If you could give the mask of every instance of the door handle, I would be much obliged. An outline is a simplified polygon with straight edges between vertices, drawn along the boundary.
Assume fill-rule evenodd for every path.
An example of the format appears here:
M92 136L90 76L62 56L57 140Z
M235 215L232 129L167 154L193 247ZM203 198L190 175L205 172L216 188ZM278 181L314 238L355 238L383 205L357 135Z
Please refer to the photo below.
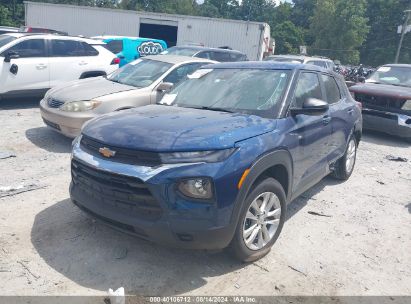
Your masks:
M78 65L86 65L89 63L82 61L78 63L80 64Z
M42 70L47 68L47 65L43 64L39 64L35 67L39 70Z
M348 114L352 115L354 113L354 109L350 108L352 109L350 109L346 112L348 112Z
M331 119L331 117L329 116L324 116L322 120L324 125L326 125L330 123Z

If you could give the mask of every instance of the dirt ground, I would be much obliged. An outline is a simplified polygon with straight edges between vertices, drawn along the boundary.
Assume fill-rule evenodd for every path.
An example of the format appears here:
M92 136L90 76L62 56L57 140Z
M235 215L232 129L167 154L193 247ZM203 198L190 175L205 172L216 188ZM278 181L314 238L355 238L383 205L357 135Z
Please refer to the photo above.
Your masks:
M225 252L211 253L170 249L125 235L88 218L70 202L68 190L70 178L70 140L45 127L41 119L36 101L0 101L0 152L10 151L16 156L0 160L0 295L105 295L108 288L124 287L127 294L152 295L372 295L411 295L411 146L398 139L378 134L365 134L360 145L355 171L349 181L340 183L328 177L289 206L288 219L277 242L268 256L252 264L238 263ZM9 187L20 187L34 187L31 191L4 197ZM408 158L406 162L387 160L386 155ZM311 211L328 216L313 215Z

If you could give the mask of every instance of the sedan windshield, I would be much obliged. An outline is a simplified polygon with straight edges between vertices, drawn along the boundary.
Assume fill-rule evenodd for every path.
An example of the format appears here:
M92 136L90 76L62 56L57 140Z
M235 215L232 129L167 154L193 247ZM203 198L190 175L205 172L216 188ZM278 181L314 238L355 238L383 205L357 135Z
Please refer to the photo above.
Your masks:
M0 35L0 48L1 48L12 41L16 39L15 37L8 35Z
M288 82L290 71L283 70L241 69L201 69L188 76L189 79L183 82L163 98L162 103L171 103L176 106L197 108L220 111L246 113L269 117L273 117L272 113L272 109L279 106Z
M161 53L162 54L174 55L187 56L191 57L195 55L195 54L199 52L199 50L190 48L172 47L171 47Z
M140 88L148 87L161 76L172 67L172 64L160 61L145 59L141 60L137 60L128 64L121 68L116 71L108 77L109 80L115 82L123 84Z
M371 75L366 81L370 83L379 83L395 85L411 87L411 67L406 67L386 66L382 66Z

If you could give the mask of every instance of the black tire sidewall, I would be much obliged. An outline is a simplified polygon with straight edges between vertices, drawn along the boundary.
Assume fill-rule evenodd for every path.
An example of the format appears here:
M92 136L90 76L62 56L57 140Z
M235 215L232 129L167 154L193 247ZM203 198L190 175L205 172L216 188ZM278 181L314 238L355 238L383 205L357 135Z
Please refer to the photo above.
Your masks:
M286 218L286 197L283 189L279 182L272 178L266 178L250 190L250 192L244 201L233 239L230 245L231 248L236 257L245 262L250 262L259 259L268 253L280 234ZM275 234L271 240L261 250L252 250L247 247L244 242L242 232L243 234L243 225L246 213L254 199L263 192L272 192L276 194L280 202L281 208L281 213L279 225Z

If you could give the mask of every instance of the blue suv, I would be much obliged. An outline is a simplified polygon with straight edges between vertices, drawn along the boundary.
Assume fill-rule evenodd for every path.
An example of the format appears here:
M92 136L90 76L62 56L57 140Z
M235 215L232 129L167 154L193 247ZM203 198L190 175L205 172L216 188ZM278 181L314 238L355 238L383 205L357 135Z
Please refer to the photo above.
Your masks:
M219 249L230 247L235 255L243 261L253 261L265 255L277 239L286 218L287 204L329 174L343 180L349 179L354 167L357 148L362 132L361 110L351 96L342 78L332 72L312 65L266 62L243 62L208 65L196 71L164 97L161 105L152 105L110 114L94 119L83 128L82 133L73 143L70 192L73 203L89 214L113 226L142 238L164 244L193 249Z

